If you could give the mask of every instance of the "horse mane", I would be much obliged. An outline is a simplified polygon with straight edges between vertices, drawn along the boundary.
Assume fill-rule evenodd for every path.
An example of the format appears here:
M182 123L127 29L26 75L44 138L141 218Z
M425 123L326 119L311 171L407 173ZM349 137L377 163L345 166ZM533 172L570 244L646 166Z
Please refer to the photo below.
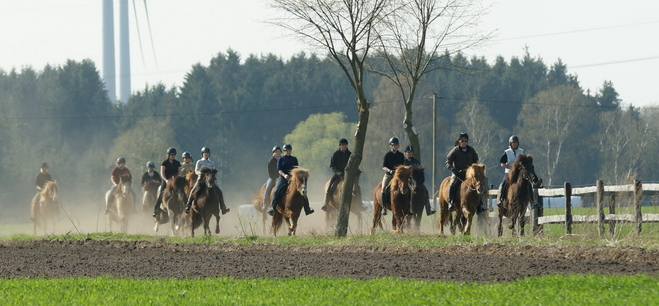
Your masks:
M466 175L465 174L466 179L475 178L478 170L478 172L483 172L484 175L485 169L485 165L481 164L472 164L471 166L467 168Z
M308 170L297 166L292 170L291 171L291 176L290 180L292 184L297 185L301 183L301 178L307 178L310 176Z
M183 190L187 184L187 182L186 178L182 177L176 177L173 179L169 179L166 184L166 188L169 190Z
M425 182L425 180L424 167L423 167L419 165L414 165L416 166L412 166L411 171L412 169L412 177L418 185L419 184L424 184Z
M196 173L197 172L192 171L188 173L187 173L185 177L186 180L191 181L196 181L198 177Z
M207 174L211 173L213 174L218 172L218 170L216 169L212 169L205 167L203 167L198 171L202 174Z
M530 155L523 154L519 154L511 167L511 168L506 178L506 179L510 183L515 182L518 180L523 168L525 164L532 163L534 158Z
M55 190L56 190L58 185L56 181L47 181L44 185L44 186L40 192L40 194L42 198L46 197L50 197L50 193L51 193Z
M394 189L398 189L400 185L402 185L406 184L409 179L412 175L412 173L411 166L398 165L400 166L397 166L393 177L390 182L390 188Z

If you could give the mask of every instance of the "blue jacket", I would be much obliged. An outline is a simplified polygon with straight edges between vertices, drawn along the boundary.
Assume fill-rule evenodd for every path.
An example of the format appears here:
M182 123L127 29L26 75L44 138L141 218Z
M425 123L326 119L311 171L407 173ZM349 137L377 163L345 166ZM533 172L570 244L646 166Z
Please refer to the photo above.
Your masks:
M290 172L294 167L299 165L298 162L297 158L293 156L289 156L283 155L278 159L277 164L277 170L282 172L286 174L290 174Z

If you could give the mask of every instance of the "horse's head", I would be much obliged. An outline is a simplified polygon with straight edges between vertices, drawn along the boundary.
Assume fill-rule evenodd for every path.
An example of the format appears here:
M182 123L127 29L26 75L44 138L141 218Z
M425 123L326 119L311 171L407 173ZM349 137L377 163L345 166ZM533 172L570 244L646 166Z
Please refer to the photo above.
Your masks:
M412 177L414 181L417 186L422 185L425 183L425 177L424 168L421 166L412 166Z
M290 173L289 181L295 188L299 193L305 196L307 195L307 181L309 177L309 171L306 169L298 167L295 167Z
M412 176L412 166L397 165L393 178L390 183L391 187L398 189L401 194L406 194L409 190L413 190L415 188L415 184L413 180L411 180Z
M42 199L47 199L56 200L57 197L58 185L56 181L49 181L47 182L46 182L40 193Z
M536 174L534 170L533 159L532 155L520 154L517 158L513 164L511 172L515 171L511 176L521 175L523 179L527 180L534 186L540 186L540 181Z
M171 177L167 182L166 187L166 191L167 191L169 195L178 195L180 199L181 198L185 198L185 188L187 185L187 180L183 177Z
M213 184L214 179L215 181L215 176L218 172L218 170L216 169L210 169L206 167L204 167L200 169L200 175L197 180L200 180L207 185L208 188L212 188Z
M478 194L482 194L485 190L486 186L486 166L483 164L472 164L468 169L467 167L466 177L465 181L470 181L467 187L474 189Z
M122 175L120 177L118 186L120 187L117 192L119 192L121 196L127 196L128 194L132 194L131 191L132 177L129 175Z

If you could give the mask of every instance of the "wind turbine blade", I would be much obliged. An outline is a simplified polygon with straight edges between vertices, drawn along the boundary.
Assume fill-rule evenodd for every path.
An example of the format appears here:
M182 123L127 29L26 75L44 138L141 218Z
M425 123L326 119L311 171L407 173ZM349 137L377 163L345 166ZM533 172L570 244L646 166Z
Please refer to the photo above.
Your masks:
M150 23L149 15L148 11L147 4L146 0L144 0L144 4L146 15L149 33L150 38L152 46L153 53L154 59L156 66L157 69L158 67L157 60L156 56L155 47L153 40L153 38Z
M135 17L135 21L138 37L138 41L139 43L141 56L144 67L146 68L145 59L144 57L142 44L141 40L141 36L140 32L139 25L136 8L135 1L135 0L132 1L134 12Z

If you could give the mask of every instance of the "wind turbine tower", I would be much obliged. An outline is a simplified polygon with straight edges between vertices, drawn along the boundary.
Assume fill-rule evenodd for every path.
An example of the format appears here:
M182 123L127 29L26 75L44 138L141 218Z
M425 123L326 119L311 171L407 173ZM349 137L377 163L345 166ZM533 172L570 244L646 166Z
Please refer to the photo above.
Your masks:
M119 0L119 35L118 39L119 51L119 74L116 73L115 58L114 11L114 0L103 0L103 77L108 95L109 99L113 102L117 100L116 84L118 83L119 87L119 95L118 100L122 103L126 103L130 97L131 91L130 45L129 44L129 21L128 10L129 0Z

